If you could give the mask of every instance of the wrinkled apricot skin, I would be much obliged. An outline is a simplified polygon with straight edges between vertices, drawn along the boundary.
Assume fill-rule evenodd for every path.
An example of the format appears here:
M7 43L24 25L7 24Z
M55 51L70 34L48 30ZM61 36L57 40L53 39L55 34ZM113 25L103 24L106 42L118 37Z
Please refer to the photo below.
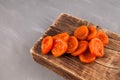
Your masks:
M104 54L104 48L103 44L100 39L96 38L93 38L89 43L89 47L90 51L92 54L93 55L97 57L102 57Z
M41 49L43 54L47 54L51 49L53 44L53 40L52 36L45 36L47 37L43 38L41 45Z
M68 46L66 42L59 38L55 39L54 38L54 42L53 47L51 51L54 57L59 57L63 55L67 50Z
M92 26L88 26L89 34L87 38L87 40L90 40L96 37L97 31L95 26L91 25Z
M98 31L97 35L97 39L98 37L102 42L104 46L108 45L109 41L108 36L106 35L107 34L102 31Z
M85 40L87 37L89 32L87 26L83 25L79 27L74 31L74 36L75 36L80 40Z
M56 38L60 38L64 41L68 41L69 37L69 34L67 32L63 32L58 34L52 37L55 39Z
M79 58L81 62L85 63L89 63L93 62L96 58L97 57L93 56L89 50L86 50L83 54L79 55Z
M85 49L86 50L88 46L88 42L86 41L80 41L78 44L78 49L77 47L76 51L71 54L73 56L77 56L83 53L84 51L85 53Z
M68 42L67 41L68 45L67 53L72 53L77 49L78 45L78 41L76 37L74 36L70 36Z

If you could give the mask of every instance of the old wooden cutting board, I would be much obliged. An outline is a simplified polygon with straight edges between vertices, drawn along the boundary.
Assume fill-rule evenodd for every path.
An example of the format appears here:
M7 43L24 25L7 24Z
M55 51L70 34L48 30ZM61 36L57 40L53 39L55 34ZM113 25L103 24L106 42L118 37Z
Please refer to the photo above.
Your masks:
M69 34L73 34L73 32L76 28L77 27L84 24L85 25L93 24L89 22L84 20L79 19L67 14L62 13L57 19L50 27L45 33L36 43L31 49L31 52L34 60L38 63L43 65L52 70L58 74L62 76L68 80L120 80L120 35L114 33L102 28L102 27L96 25L98 30L99 29L100 29L106 32L109 37L109 46L108 44L105 48L105 53L104 57L96 59L95 62L89 64L81 63L78 58L79 57L73 57L70 55L66 54L58 58L53 57L51 54L45 55L41 54L41 49L40 47L42 38L47 35L54 35L61 32L68 32Z

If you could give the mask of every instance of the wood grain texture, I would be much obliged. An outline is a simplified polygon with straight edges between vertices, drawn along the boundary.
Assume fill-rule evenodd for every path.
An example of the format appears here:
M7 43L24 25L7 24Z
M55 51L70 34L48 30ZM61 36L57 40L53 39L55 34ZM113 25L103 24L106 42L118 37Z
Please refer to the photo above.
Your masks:
M66 54L58 58L53 57L51 53L47 55L45 55L41 54L41 49L40 47L42 38L46 36L47 35L54 35L61 32L68 32L71 36L73 33L73 32L76 28L77 27L84 24L85 25L89 25L93 24L85 20L79 19L68 14L66 14L62 13L53 23L50 27L45 33L36 43L31 49L31 52L34 60L38 63L43 65L52 70L58 74L62 76L68 80L120 80L120 35L116 34L112 32L102 28L102 27L96 25L98 30L102 30L106 32L109 37L110 42L108 43L110 44L105 47L105 53L104 57L96 59L95 62L94 62L90 64L85 64L80 62L78 58L79 57L74 57L70 55Z

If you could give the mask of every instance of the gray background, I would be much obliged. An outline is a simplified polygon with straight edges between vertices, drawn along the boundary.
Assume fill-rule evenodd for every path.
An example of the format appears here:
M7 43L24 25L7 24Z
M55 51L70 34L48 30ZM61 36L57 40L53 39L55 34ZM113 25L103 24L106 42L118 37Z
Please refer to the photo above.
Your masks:
M38 38L41 37L44 32L58 15L62 12L68 13L78 17L81 18L85 19L99 25L103 26L108 29L117 33L120 34L120 7L120 0L58 0L9 0L0 0L0 80L64 80L64 79L48 69L34 62L29 52L30 49Z

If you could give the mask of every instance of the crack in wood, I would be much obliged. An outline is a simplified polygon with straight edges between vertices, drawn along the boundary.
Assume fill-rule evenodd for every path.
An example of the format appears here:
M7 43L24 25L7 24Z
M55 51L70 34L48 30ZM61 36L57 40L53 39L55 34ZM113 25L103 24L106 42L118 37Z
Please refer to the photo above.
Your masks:
M95 61L96 63L100 65L110 69L119 70L119 68L115 68L109 65L106 65L101 63L96 60Z

